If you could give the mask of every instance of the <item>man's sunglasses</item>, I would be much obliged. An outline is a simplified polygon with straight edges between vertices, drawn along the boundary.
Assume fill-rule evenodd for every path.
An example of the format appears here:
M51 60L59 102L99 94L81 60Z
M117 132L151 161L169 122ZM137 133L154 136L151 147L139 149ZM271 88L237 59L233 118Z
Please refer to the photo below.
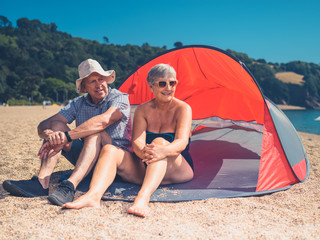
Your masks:
M175 87L177 85L177 81L167 81L169 82L165 81L160 81L155 83L161 88L165 88L167 86L167 82L171 87Z

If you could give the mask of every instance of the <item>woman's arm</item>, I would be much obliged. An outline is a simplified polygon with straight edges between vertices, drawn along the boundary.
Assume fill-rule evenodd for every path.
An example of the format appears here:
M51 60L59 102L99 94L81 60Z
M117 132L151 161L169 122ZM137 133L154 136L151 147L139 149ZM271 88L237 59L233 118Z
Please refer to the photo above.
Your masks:
M145 117L144 112L146 108L145 104L144 104L137 107L134 114L133 127L133 133L132 144L133 150L138 157L142 159L144 158L144 150L146 143L146 136L147 122Z
M192 118L192 112L191 108L187 103L181 102L175 114L177 115L176 125L175 138L173 142L167 145L163 146L152 144L147 144L144 149L146 156L151 156L142 160L147 163L148 164L162 159L166 157L178 156L186 147L188 143L190 135L191 130Z

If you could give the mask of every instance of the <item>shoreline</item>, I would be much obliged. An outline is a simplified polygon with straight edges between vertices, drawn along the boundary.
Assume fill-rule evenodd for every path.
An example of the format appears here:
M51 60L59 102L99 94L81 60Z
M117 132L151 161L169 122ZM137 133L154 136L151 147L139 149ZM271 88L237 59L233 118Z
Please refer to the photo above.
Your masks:
M306 110L306 107L303 107L291 105L277 104L278 107L282 110Z

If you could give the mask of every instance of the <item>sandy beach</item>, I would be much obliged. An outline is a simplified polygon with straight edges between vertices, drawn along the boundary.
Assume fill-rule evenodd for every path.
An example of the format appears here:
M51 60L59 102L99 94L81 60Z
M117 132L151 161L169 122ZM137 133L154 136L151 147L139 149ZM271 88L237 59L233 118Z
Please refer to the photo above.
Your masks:
M2 182L7 179L17 180L22 179L29 179L38 172L40 161L37 156L41 141L36 132L36 127L40 121L59 111L60 107L25 106L23 107L0 107L0 233L0 239L136 239L298 239L320 239L320 135L316 135L299 132L310 163L310 176L306 182L297 184L288 190L259 197L236 198L230 199L209 199L197 201L170 203L151 203L152 214L144 219L127 214L127 209L132 203L117 201L106 201L100 209L63 210L59 207L50 204L46 197L30 198L11 197L2 187ZM59 176L67 170L72 169L72 165L62 158L58 165L52 178L51 191L56 187Z
M278 104L277 106L282 110L305 110L306 108L304 107L289 105Z

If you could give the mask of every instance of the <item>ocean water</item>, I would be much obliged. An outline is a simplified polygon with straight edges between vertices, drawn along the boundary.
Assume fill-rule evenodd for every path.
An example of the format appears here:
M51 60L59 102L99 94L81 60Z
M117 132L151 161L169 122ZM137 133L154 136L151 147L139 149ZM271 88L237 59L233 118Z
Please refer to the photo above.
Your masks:
M311 133L320 135L320 110L283 110L283 111L289 119L297 131Z

